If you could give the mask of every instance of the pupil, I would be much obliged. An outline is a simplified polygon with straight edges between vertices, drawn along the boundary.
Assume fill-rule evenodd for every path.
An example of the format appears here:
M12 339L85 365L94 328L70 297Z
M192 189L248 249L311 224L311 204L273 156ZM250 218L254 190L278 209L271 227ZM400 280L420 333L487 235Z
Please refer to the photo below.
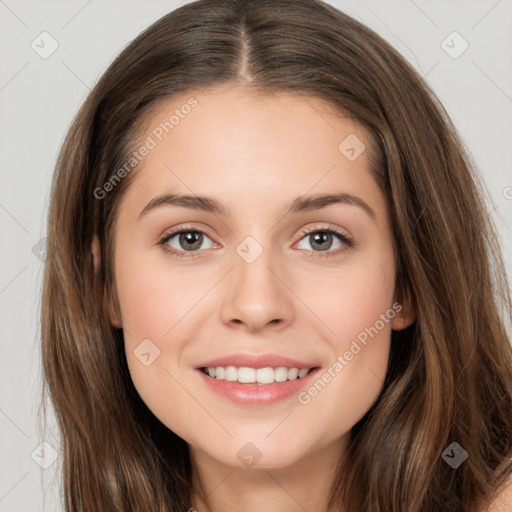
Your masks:
M319 232L313 235L314 243L319 243L321 247L319 247L320 252L321 251L329 249L330 245L331 245L332 235L329 233L321 232ZM324 243L322 245L322 239L324 239ZM326 238L327 242L326 244L325 240ZM320 239L320 241L317 240Z
M188 232L180 234L180 244L187 250L191 250L198 249L201 245L201 234L197 232ZM187 248L187 244L190 244Z

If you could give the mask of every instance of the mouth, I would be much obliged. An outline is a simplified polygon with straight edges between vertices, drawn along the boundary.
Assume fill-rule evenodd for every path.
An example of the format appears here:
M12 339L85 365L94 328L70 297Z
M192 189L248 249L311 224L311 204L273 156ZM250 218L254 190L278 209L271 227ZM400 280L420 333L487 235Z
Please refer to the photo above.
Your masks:
M318 368L317 366L308 368L288 367L263 367L259 368L249 367L223 366L211 366L198 368L206 376L214 380L221 380L241 384L251 384L261 386L265 386L302 379Z
M228 399L237 406L257 408L271 406L291 399L303 389L312 383L321 370L320 366L305 367L307 365L289 366L268 366L268 362L260 365L246 366L198 366L195 370L208 389L224 399Z

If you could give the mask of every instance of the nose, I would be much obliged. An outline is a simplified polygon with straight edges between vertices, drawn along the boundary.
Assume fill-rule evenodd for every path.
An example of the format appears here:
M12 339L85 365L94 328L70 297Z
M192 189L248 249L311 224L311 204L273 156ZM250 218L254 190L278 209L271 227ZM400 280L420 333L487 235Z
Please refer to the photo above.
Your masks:
M224 283L221 316L224 323L233 327L243 328L249 332L259 332L264 328L283 329L293 321L294 314L293 301L293 294L288 285L286 271L279 271L279 267L270 256L271 250L263 252L255 261L249 263L235 255L234 267Z

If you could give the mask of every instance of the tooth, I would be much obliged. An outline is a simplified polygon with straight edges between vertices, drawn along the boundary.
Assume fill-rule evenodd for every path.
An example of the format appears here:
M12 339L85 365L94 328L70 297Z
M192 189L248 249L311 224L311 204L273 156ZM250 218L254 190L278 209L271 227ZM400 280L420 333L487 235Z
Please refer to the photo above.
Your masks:
M204 370L210 377L233 382L237 381L241 383L271 384L275 382L279 383L304 377L309 373L310 369L306 368L299 369L295 368L279 367L275 368L269 367L256 369L248 367L239 367L232 366L222 367L208 367Z
M256 371L254 368L242 367L238 369L238 382L243 383L255 383L256 381Z
M278 382L283 382L287 380L288 373L288 369L285 367L277 367L275 371L275 381Z
M258 369L257 368L256 374L256 378L258 383L263 384L270 384L274 382L274 372L273 368L269 367Z
M237 380L238 372L237 368L234 366L227 366L226 369L225 380L229 381L233 381L233 382Z
M288 380L295 380L297 377L298 373L298 369L296 368L289 368L287 376Z

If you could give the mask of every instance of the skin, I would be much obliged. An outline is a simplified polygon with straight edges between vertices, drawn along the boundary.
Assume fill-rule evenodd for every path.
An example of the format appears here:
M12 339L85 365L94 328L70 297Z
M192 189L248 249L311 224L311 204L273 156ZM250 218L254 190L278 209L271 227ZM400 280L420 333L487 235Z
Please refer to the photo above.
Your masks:
M270 406L252 408L236 405L207 388L193 366L206 360L235 353L273 353L313 362L326 369L349 349L356 336L374 323L400 299L395 288L396 271L387 201L369 171L368 150L351 162L337 147L350 134L354 134L369 147L371 142L363 130L320 100L285 94L257 97L246 89L230 86L193 93L199 104L139 163L134 181L122 197L115 227L115 278L120 309L112 318L112 324L124 329L126 354L133 382L144 401L160 421L188 442L195 472L208 496L207 505L197 493L190 506L202 511L324 511L336 463L346 450L351 427L361 419L378 397L388 365L391 329L403 329L415 319L405 305L307 405L299 403L296 395ZM173 206L161 206L138 218L148 201L165 192L212 196L231 210L228 216ZM313 211L283 215L286 207L298 196L344 191L362 198L375 213L375 220L357 205L337 204ZM158 242L164 234L186 223L207 233L200 248L188 253L177 235L168 244L186 255L179 258L165 252ZM304 228L326 229L330 227L354 239L356 246L349 249L333 235L330 258L315 245L314 234L300 235ZM166 103L148 119L139 140L143 140L190 97L189 93ZM235 250L248 235L257 240L264 252L249 264ZM133 352L147 337L160 349L160 356L146 367ZM263 454L257 464L249 469L236 454L249 441ZM93 243L94 262L99 265L98 240Z

